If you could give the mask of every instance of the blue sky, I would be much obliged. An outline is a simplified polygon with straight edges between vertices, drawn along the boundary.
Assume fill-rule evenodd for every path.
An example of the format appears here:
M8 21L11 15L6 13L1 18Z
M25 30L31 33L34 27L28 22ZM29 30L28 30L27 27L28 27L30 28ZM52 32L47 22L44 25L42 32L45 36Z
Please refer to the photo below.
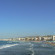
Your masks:
M44 35L51 35L55 34L55 0L0 0L0 38L8 38L12 37L10 38L17 37L29 36Z

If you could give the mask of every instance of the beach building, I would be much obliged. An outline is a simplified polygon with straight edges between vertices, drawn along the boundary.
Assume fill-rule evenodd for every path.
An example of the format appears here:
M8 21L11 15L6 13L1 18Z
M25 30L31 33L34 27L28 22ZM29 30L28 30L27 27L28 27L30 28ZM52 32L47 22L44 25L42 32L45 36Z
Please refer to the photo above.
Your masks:
M39 37L35 37L35 41L39 41Z
M25 40L28 41L34 41L36 39L33 37L26 37Z
M53 35L53 41L55 41L55 35Z
M41 41L41 37L39 37L40 42Z
M52 41L53 40L52 36L44 36L40 38L42 39L40 40L45 41Z

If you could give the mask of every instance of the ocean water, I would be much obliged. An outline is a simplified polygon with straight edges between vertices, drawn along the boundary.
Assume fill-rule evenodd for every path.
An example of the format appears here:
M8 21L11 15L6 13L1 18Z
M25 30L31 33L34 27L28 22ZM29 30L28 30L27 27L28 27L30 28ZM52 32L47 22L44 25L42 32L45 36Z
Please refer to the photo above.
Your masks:
M18 42L6 41L0 41L0 55L55 55L55 46L52 46L48 44L44 44L43 42Z

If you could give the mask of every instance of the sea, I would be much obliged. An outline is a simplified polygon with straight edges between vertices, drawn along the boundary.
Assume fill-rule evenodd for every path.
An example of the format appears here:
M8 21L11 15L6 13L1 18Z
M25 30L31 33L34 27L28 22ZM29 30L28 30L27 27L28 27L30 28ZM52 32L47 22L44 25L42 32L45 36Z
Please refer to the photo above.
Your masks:
M16 41L18 42L14 41L0 41L0 55L55 55L55 46L49 45L51 44L46 44L43 42L28 42Z

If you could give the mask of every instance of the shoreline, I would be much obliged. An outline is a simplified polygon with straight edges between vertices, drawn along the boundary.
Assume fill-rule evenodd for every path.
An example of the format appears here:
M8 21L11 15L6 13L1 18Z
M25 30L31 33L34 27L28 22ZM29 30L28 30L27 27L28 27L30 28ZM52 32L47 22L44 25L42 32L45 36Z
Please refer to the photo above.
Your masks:
M53 46L55 46L55 43L51 42L45 42L45 44L49 44Z

